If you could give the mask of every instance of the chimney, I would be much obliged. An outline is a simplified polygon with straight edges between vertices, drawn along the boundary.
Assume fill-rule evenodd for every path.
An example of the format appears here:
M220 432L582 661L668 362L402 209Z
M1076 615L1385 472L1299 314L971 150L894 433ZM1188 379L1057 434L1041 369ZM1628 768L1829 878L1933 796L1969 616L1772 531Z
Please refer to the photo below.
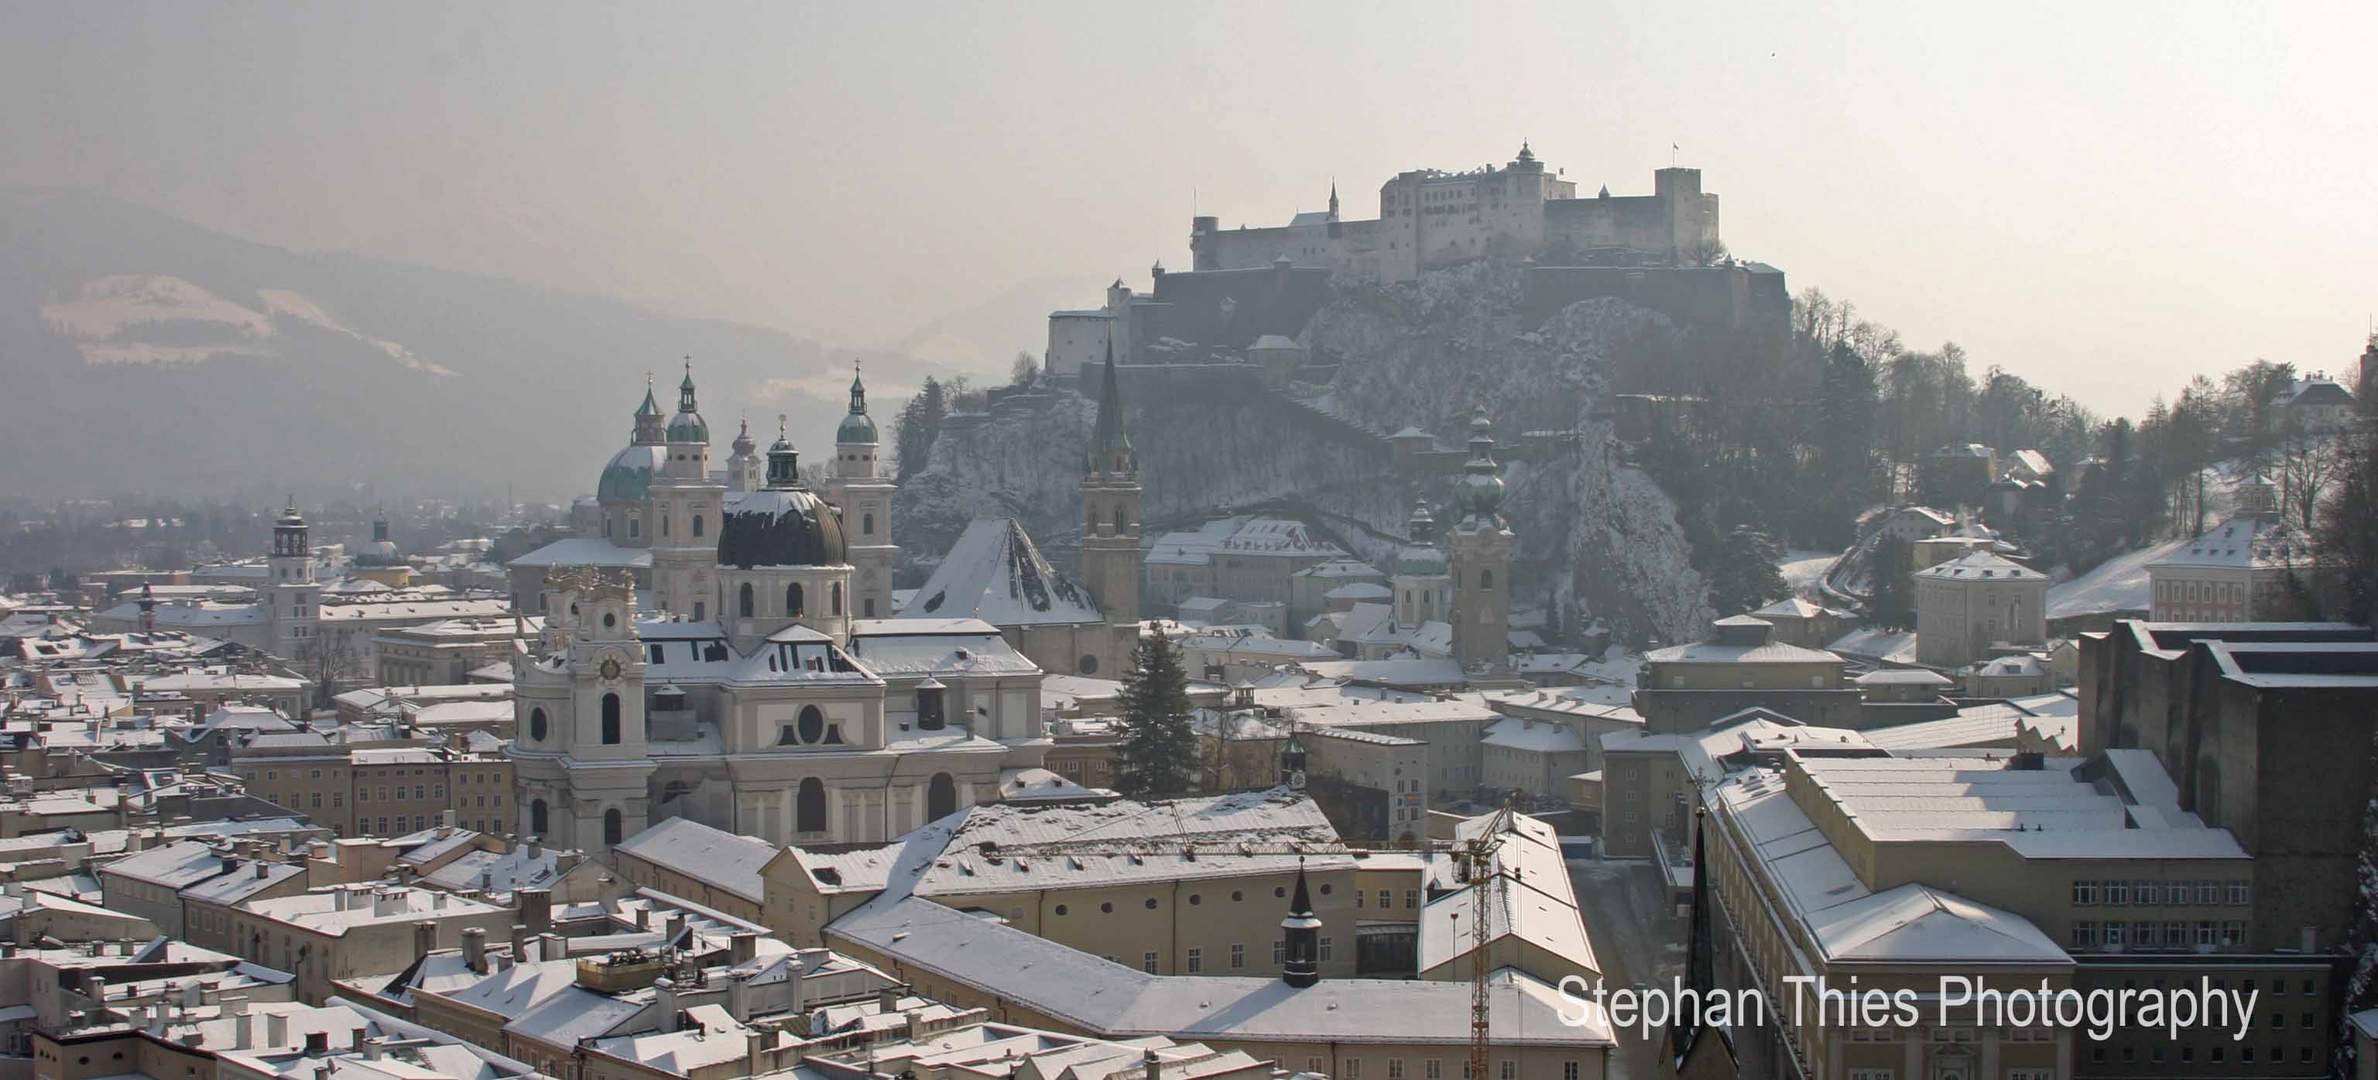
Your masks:
M1151 1047L1144 1050L1143 1057L1143 1072L1146 1080L1161 1080L1162 1072L1162 1060L1155 1049Z
M922 1042L925 1036L925 1020L923 1010L919 1009L906 1012L904 1016L906 1038L911 1042Z
M648 932L651 928L651 910L649 906L643 906L635 909L633 915L633 924L638 931Z
M546 960L557 960L566 959L568 954L565 940L562 936L552 933L538 935L540 958Z
M414 956L417 961L437 948L438 928L434 921L422 920L414 924Z
M686 917L683 912L671 912L667 917L664 928L664 944L672 944L677 940L684 929Z
M266 1024L266 1048L280 1048L288 1045L288 1017L286 1013L276 1011L265 1014Z
M463 953L468 967L473 973L483 974L487 973L486 950L486 930L480 927L469 927L462 931L461 936Z
M898 1011L898 1005L901 995L901 988L895 984L880 988L878 998L878 1008L879 1014L889 1015Z
M402 913L405 909L403 894L386 890L375 890L372 899L371 911L374 917L382 917Z
M268 876L268 872L269 864L262 862L256 862L253 867L253 875L256 880L265 880Z
M663 976L653 983L658 1029L662 1034L677 1030L678 998L675 981Z
M751 1018L750 995L750 975L742 972L732 972L728 975L725 999L725 1006L729 1014L738 1022L747 1022Z
M323 1031L312 1031L305 1034L305 1053L309 1056L319 1056L328 1054L328 1033Z
M530 959L526 952L527 928L524 924L514 923L510 929L509 942L513 958L516 963L525 963Z
M253 1037L253 1017L241 1013L229 1016L232 1025L233 1049L243 1051L251 1049ZM226 1001L226 1008L230 1004Z
M756 945L758 934L750 932L737 932L730 936L731 952L731 964L739 966L756 961Z
M533 934L542 934L552 930L551 897L549 889L524 889L519 891L520 909L523 922L527 924Z
M541 836L532 836L527 838L526 845L526 856L530 861L541 860L543 853L543 846L541 842Z
M747 1074L756 1077L768 1071L765 1062L771 1039L771 1033L755 1030L747 1033Z

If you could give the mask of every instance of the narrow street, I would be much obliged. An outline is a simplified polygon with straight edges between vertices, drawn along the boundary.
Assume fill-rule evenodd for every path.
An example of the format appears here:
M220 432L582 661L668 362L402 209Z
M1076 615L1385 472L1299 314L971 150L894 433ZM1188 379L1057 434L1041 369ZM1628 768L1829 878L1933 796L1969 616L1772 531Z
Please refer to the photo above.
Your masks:
M1567 862L1575 894L1608 988L1664 985L1683 973L1686 924L1668 909L1657 869L1646 860L1606 861L1595 859L1577 859ZM1608 1074L1611 1080L1632 1080L1665 1074L1665 1031L1646 1041L1633 1029L1617 1032L1617 1045Z

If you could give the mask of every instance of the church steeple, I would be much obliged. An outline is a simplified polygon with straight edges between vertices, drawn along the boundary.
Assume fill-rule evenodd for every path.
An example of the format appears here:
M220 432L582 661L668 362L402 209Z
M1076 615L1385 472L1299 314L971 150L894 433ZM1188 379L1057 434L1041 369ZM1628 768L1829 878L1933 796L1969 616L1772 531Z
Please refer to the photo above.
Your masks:
M1316 985L1320 979L1318 967L1318 932L1323 923L1313 912L1304 866L1300 860L1289 912L1281 922L1284 939L1283 981L1292 987L1302 989Z
M680 384L678 411L668 424L666 438L669 443L700 443L706 446L711 440L706 423L698 412L695 385L690 373L690 357L685 361L685 372Z
M1327 216L1329 220L1334 221L1340 218L1340 200L1334 178L1331 183L1328 201Z
M856 362L854 362L854 377L850 387L849 410L837 429L837 445L848 447L874 447L879 441L878 430L867 409L865 390ZM873 452L869 449L866 453L867 472L872 474Z
M1123 410L1118 387L1111 336L1107 342L1102 377L1099 406L1089 452L1088 471L1092 473L1136 474L1136 457L1129 438L1123 427Z
M780 430L778 439L767 450L767 469L766 484L769 489L790 489L802 486L799 470L797 452L790 443L785 430L785 418L780 414Z

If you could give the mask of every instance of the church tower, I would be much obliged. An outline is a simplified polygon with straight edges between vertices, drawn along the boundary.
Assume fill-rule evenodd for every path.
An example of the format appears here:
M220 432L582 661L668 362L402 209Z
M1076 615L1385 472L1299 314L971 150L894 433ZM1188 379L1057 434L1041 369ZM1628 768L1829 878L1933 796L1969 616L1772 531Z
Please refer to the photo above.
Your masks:
M728 491L739 493L758 490L762 483L761 463L756 451L756 444L749 434L748 419L744 419L731 445L731 453L727 463Z
M315 577L308 526L292 500L274 524L273 547L267 560L269 573L268 608L273 641L272 654L288 660L312 659L316 654L322 589Z
M666 456L660 475L652 480L650 491L656 523L651 535L652 583L657 604L667 613L700 622L713 618L715 531L727 488L709 475L710 432L699 412L689 361L680 388L678 409L665 428Z
M1453 653L1466 670L1500 671L1507 666L1509 653L1510 569L1515 539L1500 511L1504 492L1489 419L1481 405L1471 419L1470 456L1458 487L1459 517L1451 532L1449 541L1453 594Z
M1407 544L1398 550L1391 585L1394 620L1397 626L1416 627L1431 621L1450 621L1452 581L1445 553L1436 543L1436 525L1424 499L1416 501L1407 525Z
M1085 515L1081 554L1081 578L1110 625L1138 624L1142 553L1139 542L1141 489L1135 452L1125 431L1111 337L1102 370L1098 414L1087 453L1086 472L1081 485Z
M1292 988L1303 989L1316 985L1320 980L1318 964L1318 934L1323 924L1313 911L1306 875L1300 859L1297 878L1291 899L1290 910L1281 922L1284 941L1283 981Z
M848 411L837 429L836 458L827 483L826 495L842 514L842 532L848 543L849 560L854 569L852 615L858 618L888 618L893 615L891 604L892 568L898 551L892 535L892 503L897 484L880 474L878 429L868 412L863 383L855 369Z
M520 835L543 837L547 843L598 854L649 825L648 781L654 767L648 752L645 691L646 651L637 634L633 579L588 568L549 572L545 588L546 627L537 654L519 653L514 657L516 735L506 752L514 760Z

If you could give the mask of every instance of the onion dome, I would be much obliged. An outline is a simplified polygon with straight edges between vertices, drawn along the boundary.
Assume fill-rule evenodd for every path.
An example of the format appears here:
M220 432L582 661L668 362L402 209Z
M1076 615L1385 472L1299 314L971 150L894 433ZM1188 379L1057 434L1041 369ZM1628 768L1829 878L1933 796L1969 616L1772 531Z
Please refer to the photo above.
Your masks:
M755 453L756 443L751 437L748 430L748 419L740 421L739 431L731 443L732 454L739 456L749 456Z
M1424 544L1434 537L1435 522L1424 497L1416 500L1407 522L1407 537L1413 544Z
M681 385L678 411L666 427L666 440L671 443L710 443L710 436L706 423L699 414L696 405L695 386L690 373L690 362L688 360Z
M601 503L638 502L646 500L651 479L660 472L668 459L665 445L641 443L623 448L607 463L598 480L596 496Z
M1472 434L1469 440L1471 456L1464 466L1465 475L1460 482L1458 497L1464 524L1500 524L1499 509L1505 494L1505 486L1500 476L1500 467L1494 459L1495 444L1491 432L1491 424L1482 405L1477 408L1470 423Z
M837 431L837 444L875 444L879 442L878 429L867 411L864 388L860 377L854 368L854 379L850 389L850 406Z
M837 565L847 564L847 549L839 516L832 506L805 487L799 477L797 454L782 433L768 451L768 487L730 500L722 515L717 547L717 564L737 568Z

